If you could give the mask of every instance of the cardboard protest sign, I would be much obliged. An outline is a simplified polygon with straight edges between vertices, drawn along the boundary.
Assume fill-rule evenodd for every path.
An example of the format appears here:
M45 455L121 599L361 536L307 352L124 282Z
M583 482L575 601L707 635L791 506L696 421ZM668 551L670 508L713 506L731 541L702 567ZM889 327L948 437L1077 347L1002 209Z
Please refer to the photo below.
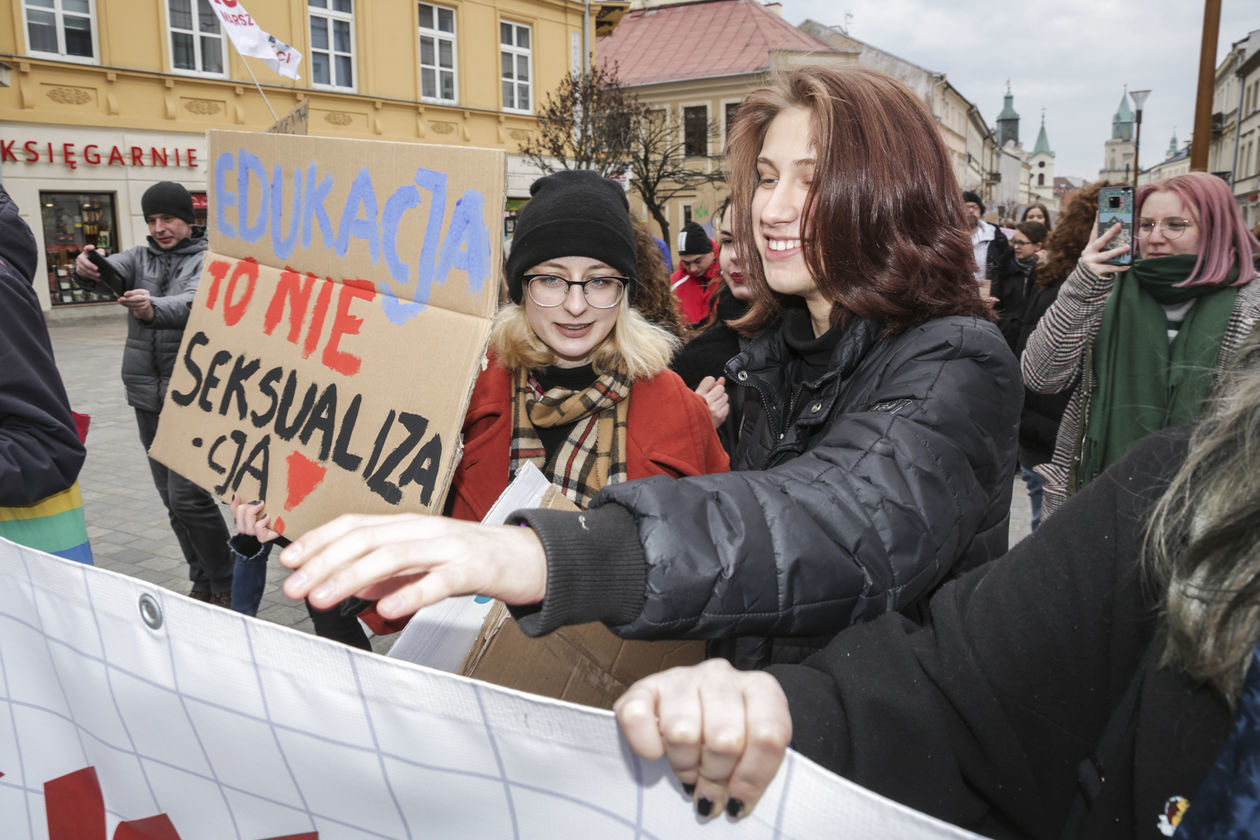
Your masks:
M486 617L460 668L460 674L499 685L584 705L611 709L615 701L637 680L672 667L697 664L705 659L705 643L701 641L667 640L649 641L621 639L599 622L561 628L540 638L526 637L502 603L496 602ZM555 485L549 486L536 506L554 510L579 510Z
M506 166L503 151L269 134L210 132L210 248L169 387L151 456L219 496L265 500L276 531L295 536L343 512L439 511L457 458L460 425L484 354L497 297Z

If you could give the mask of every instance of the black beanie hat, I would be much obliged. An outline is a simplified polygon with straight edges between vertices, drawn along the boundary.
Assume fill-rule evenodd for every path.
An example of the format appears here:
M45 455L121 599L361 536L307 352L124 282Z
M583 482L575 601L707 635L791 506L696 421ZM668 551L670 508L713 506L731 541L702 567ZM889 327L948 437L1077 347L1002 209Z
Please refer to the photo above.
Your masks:
M679 235L678 244L678 254L683 255L694 255L712 253L713 243L702 226L692 221L686 223Z
M175 182L163 181L154 184L147 189L142 197L142 213L145 218L157 214L164 214L172 216L191 224L196 223L191 195L185 187Z
M550 259L569 256L582 256L604 262L629 279L627 294L632 301L637 281L636 247L625 192L619 184L590 170L565 170L537 179L531 187L531 198L519 213L506 266L507 283L510 299L519 305L523 298L522 278L527 270Z
M972 191L963 191L963 200L964 204L971 203L975 204L984 212L986 205L982 198L976 193Z

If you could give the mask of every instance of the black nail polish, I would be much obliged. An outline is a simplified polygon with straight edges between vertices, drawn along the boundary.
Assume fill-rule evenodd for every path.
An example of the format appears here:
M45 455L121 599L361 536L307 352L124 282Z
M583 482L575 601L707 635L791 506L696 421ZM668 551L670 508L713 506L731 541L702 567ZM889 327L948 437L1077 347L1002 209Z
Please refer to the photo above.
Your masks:
M695 808L698 815L702 817L708 817L711 815L713 808L713 801L706 797L700 797L696 802Z
M744 806L741 800L734 798L730 798L727 803L726 810L727 815L732 818L737 818L742 814Z
M683 783L682 788L685 794L690 797L690 796L694 795L695 789L695 784L691 783Z

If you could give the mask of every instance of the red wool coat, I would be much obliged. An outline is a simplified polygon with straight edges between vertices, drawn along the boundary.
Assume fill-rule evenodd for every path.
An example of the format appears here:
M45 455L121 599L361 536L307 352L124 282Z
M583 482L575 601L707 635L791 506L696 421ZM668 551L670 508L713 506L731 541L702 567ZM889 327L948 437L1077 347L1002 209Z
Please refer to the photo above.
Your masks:
M659 475L678 477L729 471L729 457L720 445L707 405L674 372L667 370L650 379L636 380L631 387L627 426L627 479ZM477 379L463 425L464 451L453 478L447 513L454 518L479 522L508 485L512 423L512 373L497 363L492 353L488 367ZM385 619L378 615L373 604L358 616L380 636L400 631L410 618Z
M650 379L636 380L631 386L627 424L627 477L633 479L656 475L679 477L728 471L728 457L721 447L705 401L688 389L677 375L667 370ZM490 364L476 382L463 426L464 452L453 478L449 514L456 518L479 522L507 486L509 475L509 453L512 430L512 374L491 357Z

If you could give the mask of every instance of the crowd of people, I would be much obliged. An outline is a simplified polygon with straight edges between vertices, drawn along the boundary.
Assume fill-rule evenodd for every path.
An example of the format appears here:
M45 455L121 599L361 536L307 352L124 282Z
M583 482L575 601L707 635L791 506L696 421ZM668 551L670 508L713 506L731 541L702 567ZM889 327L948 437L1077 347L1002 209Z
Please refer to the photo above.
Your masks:
M615 707L629 746L648 759L665 755L699 816L739 818L754 809L789 747L883 795L975 831L998 837L1166 837L1185 813L1185 830L1206 836L1228 807L1185 808L1205 778L1214 785L1204 802L1227 802L1237 773L1212 768L1217 756L1256 755L1237 711L1260 703L1260 680L1249 666L1260 639L1260 443L1260 247L1220 178L1194 172L1143 186L1135 197L1133 249L1097 224L1098 183L1075 193L1057 214L1035 203L1009 231L987 220L983 197L960 189L934 119L908 87L871 69L806 67L785 73L746 97L728 134L728 198L708 231L691 221L680 232L673 276L617 184L589 171L561 171L534 182L503 267L504 298L463 425L463 450L443 516L345 514L287 543L270 527L265 501L232 500L237 535L228 535L213 497L153 461L153 477L189 564L193 596L256 612L269 548L280 543L288 596L305 600L320 634L369 648L360 620L383 632L398 629L421 607L469 593L502 600L527 636L598 620L626 639L706 639L707 662L645 677ZM106 259L126 284L116 298L130 312L123 376L147 448L206 244L179 185L160 183L144 194L150 243ZM20 424L66 459L32 494L64 491L83 457L62 390ZM478 523L524 464L533 463L579 510L519 510L505 527ZM1008 551L1012 484L1024 477L1036 533ZM86 250L74 267L82 283L108 282Z

